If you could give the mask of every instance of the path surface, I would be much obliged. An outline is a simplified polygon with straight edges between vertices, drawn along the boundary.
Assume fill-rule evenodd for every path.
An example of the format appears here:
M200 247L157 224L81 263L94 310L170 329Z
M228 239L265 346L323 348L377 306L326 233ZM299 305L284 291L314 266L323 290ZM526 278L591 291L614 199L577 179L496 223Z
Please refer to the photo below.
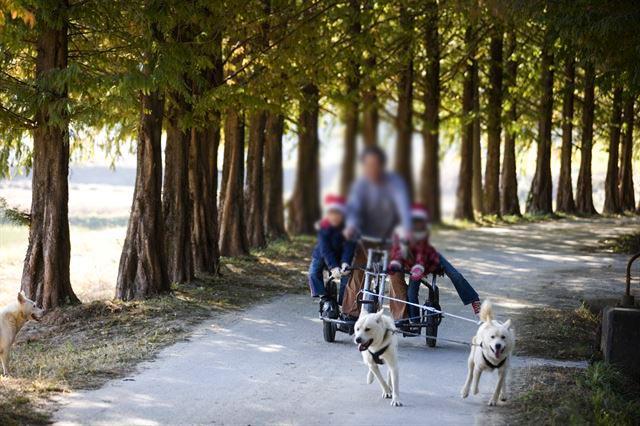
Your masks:
M340 333L335 344L327 344L322 341L320 322L316 318L317 305L304 296L286 296L242 313L228 315L205 324L196 331L190 340L165 349L155 361L143 364L136 375L111 382L101 389L71 394L61 400L62 407L54 417L60 424L234 424L374 425L393 424L478 424L494 380L490 375L483 377L480 396L464 400L457 396L465 377L467 348L461 345L441 343L437 349L426 348L422 338L408 338L400 340L401 396L404 407L394 408L381 398L377 385L365 385L366 370L349 336ZM508 315L523 307L549 304L573 306L581 295L610 296L619 294L623 282L624 256L594 254L582 249L604 237L637 229L640 223L637 219L603 219L551 222L500 228L489 228L464 231L443 231L436 236L435 243L470 279L482 296L494 299L501 314ZM441 327L441 337L468 340L476 330L471 324L446 318ZM443 283L443 308L453 313L470 316L470 308L460 306L447 281ZM531 359L516 359L517 366L538 361Z

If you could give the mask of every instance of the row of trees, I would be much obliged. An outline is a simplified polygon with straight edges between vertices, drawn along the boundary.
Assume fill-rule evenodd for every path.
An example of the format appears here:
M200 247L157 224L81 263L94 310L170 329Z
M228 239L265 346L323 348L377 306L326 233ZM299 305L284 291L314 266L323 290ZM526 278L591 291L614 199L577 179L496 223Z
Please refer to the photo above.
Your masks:
M605 212L616 213L634 209L632 172L634 108L639 88L639 33L633 29L640 13L633 1L602 2L593 0L533 1L419 0L131 0L126 2L91 0L1 1L0 122L2 171L7 174L14 165L32 169L33 189L29 243L22 282L23 289L46 308L77 301L69 280L68 176L70 149L90 149L97 142L116 157L127 140L136 139L137 171L133 201L118 274L116 296L125 300L143 298L169 290L169 283L189 281L196 275L217 273L220 255L236 256L286 235L282 175L282 134L297 133L297 169L293 194L288 203L288 233L310 233L320 213L319 116L333 113L345 126L340 189L345 193L354 176L359 133L365 145L377 145L379 121L392 121L397 129L393 167L408 180L413 195L427 204L435 221L441 221L439 169L442 145L460 144L460 174L455 217L473 220L477 214L520 215L516 168L517 153L537 143L536 169L526 206L528 213L552 213L551 153L554 133L562 134L561 164L556 210L592 214L591 157L594 142L609 139ZM425 153L419 180L414 182L411 143L414 131L421 131ZM575 151L580 153L580 172L574 198L570 165ZM222 175L218 182L218 151L223 141ZM161 137L167 135L163 163Z

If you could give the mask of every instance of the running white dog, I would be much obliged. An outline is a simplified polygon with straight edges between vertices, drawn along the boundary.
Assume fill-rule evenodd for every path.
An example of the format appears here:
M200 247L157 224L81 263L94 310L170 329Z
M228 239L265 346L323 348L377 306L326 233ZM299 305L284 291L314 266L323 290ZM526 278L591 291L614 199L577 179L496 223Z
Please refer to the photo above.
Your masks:
M489 403L490 407L496 405L499 397L501 401L506 401L506 384L507 376L510 365L510 357L515 345L515 333L512 327L511 320L501 323L495 320L491 302L487 300L481 305L480 318L482 323L472 341L471 351L468 360L468 374L467 379L461 391L462 398L466 398L469 394L470 388L473 384L473 393L477 395L480 377L483 371L487 370L491 371L498 370L498 382Z
M367 383L372 384L374 375L380 383L383 398L391 398L391 406L403 406L399 399L399 373L397 355L397 339L395 335L396 328L393 319L384 315L382 310L376 313L361 315L355 325L355 341L366 365L368 366ZM385 363L388 367L388 384L384 379L378 367Z
M39 321L44 314L44 310L38 308L34 302L26 298L23 292L20 292L17 297L17 301L10 304L0 310L0 363L2 364L3 374L8 376L8 369L10 350L17 334L26 322L31 319Z

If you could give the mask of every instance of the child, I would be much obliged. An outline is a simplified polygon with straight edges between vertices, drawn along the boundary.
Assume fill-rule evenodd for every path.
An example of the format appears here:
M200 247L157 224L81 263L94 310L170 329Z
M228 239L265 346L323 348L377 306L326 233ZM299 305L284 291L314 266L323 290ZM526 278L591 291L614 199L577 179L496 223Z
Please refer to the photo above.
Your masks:
M429 244L429 216L425 207L421 204L414 204L411 211L412 221L412 242L403 241L395 234L391 254L391 261L389 265L389 271L400 272L406 269L410 270L410 280L407 295L407 301L416 304L420 304L418 297L421 279L430 273L437 273L444 272L451 280L464 304L471 304L475 315L479 313L480 304L478 295L464 277L440 254ZM411 322L419 322L420 311L418 307L409 305L408 309Z
M324 205L325 217L319 222L318 241L313 251L309 272L309 284L312 297L321 297L321 310L324 310L325 292L323 273L325 269L330 271L332 277L342 277L338 299L338 304L341 304L347 281L348 269L351 263L355 248L355 242L346 240L343 234L346 203L344 197L333 195L326 195Z

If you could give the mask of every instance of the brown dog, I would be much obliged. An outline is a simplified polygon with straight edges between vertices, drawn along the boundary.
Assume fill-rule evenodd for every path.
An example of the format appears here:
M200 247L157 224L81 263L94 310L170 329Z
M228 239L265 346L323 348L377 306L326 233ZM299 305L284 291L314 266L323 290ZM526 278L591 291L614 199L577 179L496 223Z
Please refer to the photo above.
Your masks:
M20 292L17 297L17 301L10 304L0 310L0 363L2 364L3 374L8 376L8 367L10 350L16 336L25 323L31 319L39 321L44 314L44 310L36 306L34 302L26 298L23 292Z

